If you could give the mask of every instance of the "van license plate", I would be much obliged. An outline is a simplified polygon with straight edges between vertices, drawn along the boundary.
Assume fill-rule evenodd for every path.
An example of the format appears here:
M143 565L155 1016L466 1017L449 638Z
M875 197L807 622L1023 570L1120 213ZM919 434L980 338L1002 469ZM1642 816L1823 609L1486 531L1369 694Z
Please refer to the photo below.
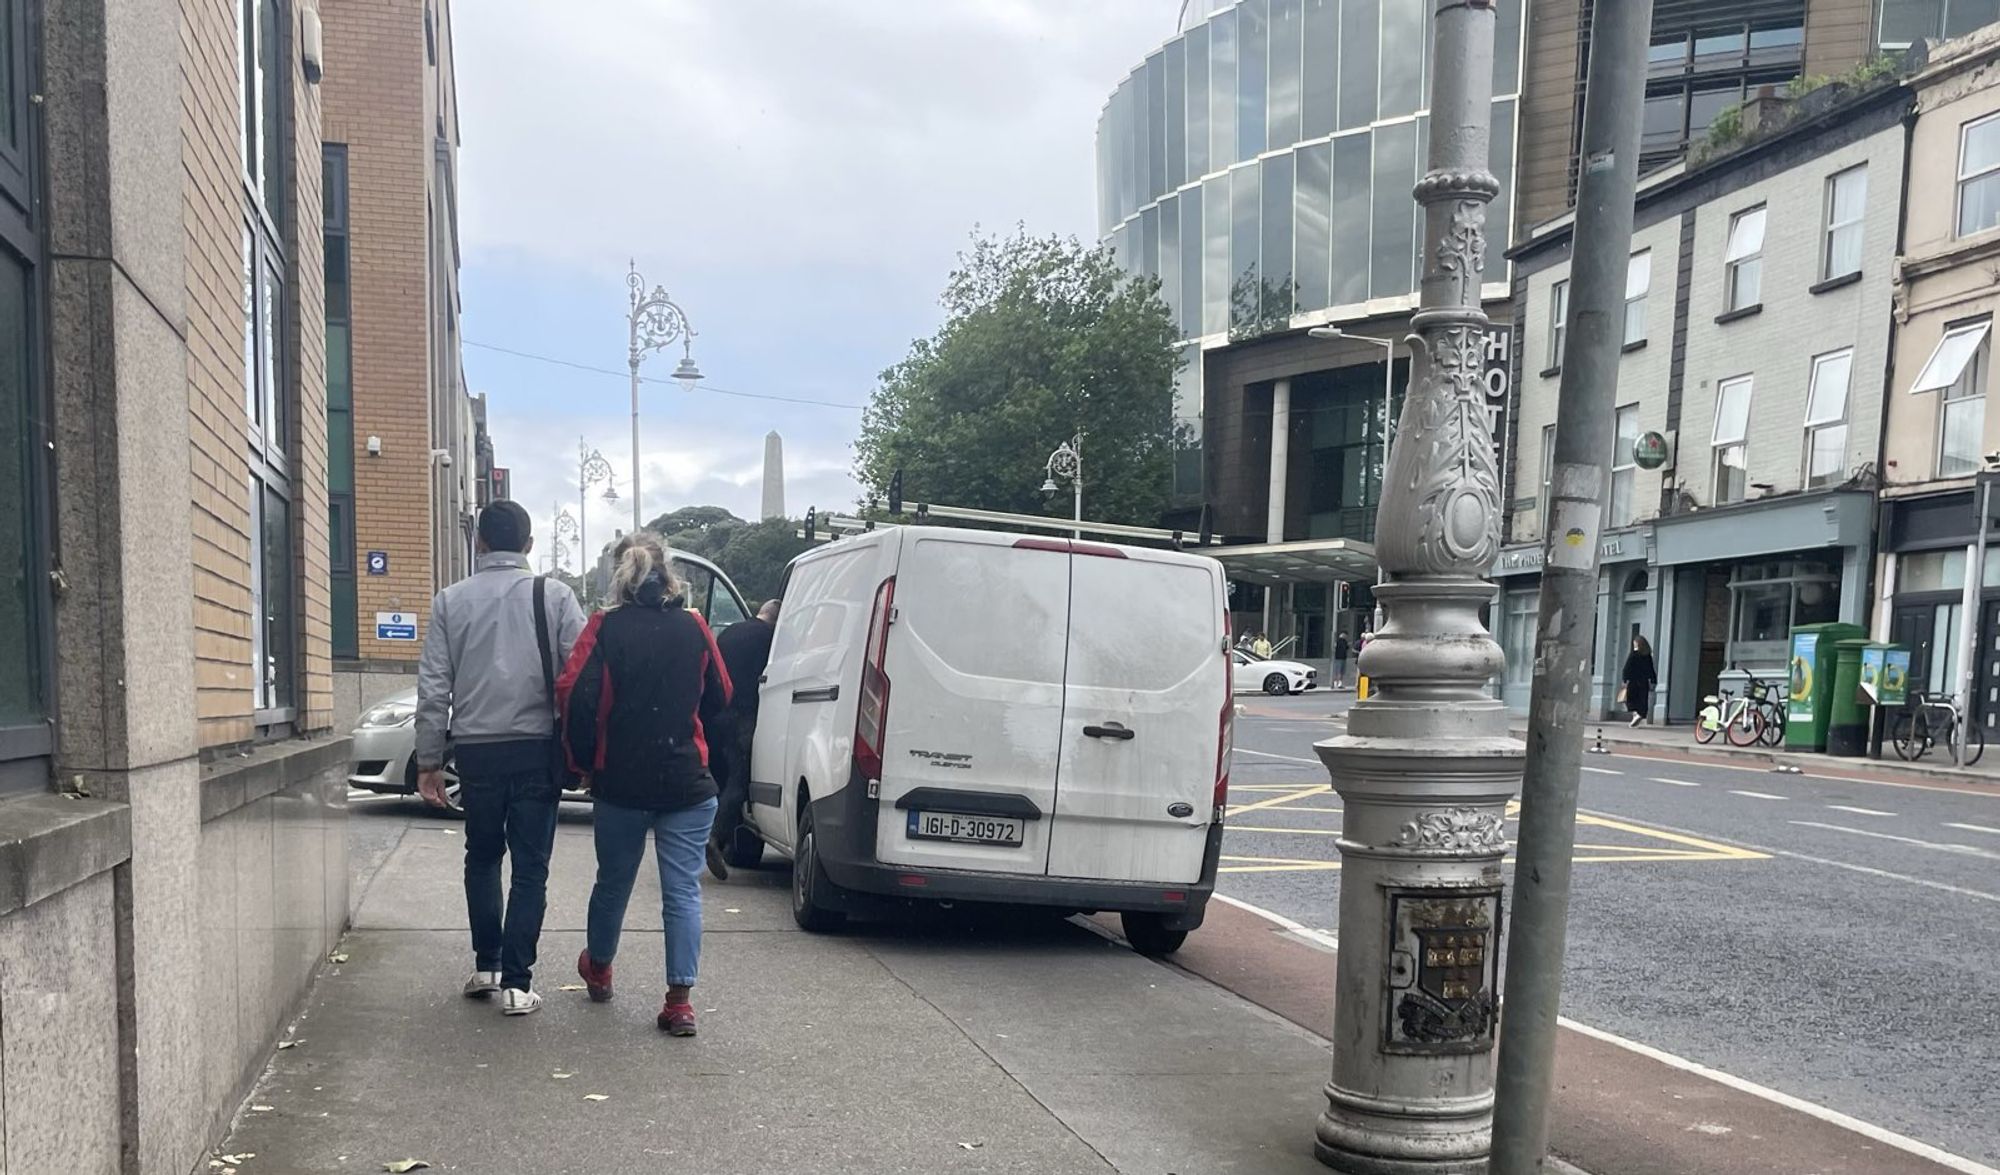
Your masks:
M910 838L1016 846L1022 845L1022 824L1020 820L962 814L911 810L908 814L907 831Z

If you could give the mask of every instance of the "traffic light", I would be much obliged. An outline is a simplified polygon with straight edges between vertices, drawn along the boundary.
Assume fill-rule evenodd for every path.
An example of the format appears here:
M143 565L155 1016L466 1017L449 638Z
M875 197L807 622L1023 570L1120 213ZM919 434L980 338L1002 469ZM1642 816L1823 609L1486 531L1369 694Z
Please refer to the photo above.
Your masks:
M1340 612L1348 610L1351 606L1351 586L1349 582L1344 581L1336 581L1334 588L1334 612Z
M817 513L816 508L809 507L804 518L804 536L807 542L815 541L816 537Z
M888 509L891 516L899 516L902 512L903 490L903 470L899 467L893 474L889 485L888 496Z

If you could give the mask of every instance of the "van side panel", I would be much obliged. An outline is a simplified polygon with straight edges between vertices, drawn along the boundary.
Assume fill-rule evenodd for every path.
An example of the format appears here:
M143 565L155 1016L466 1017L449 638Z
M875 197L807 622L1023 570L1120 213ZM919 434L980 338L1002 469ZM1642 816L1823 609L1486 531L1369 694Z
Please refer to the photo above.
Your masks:
M880 541L844 546L796 564L787 588L760 697L758 722L752 752L752 815L765 839L790 850L797 821L797 784L805 778L820 799L847 785L852 746L856 686L870 605L888 559ZM759 802L778 788L779 804Z
M1177 884L1198 881L1211 820L1221 714L1228 697L1222 650L1223 592L1220 569L1208 560L1130 549L1124 559L1079 554L1073 558L1066 697L1050 876Z
M891 683L876 834L876 858L887 864L1041 875L1047 867L1063 713L1070 556L1068 552L1017 548L1011 535L910 530L905 533L884 670ZM953 807L950 795L978 791L987 803L1027 801L1037 818L1022 818L1022 844L1014 846L916 839L909 832L909 810L896 804L922 787L927 811L982 812L977 804Z

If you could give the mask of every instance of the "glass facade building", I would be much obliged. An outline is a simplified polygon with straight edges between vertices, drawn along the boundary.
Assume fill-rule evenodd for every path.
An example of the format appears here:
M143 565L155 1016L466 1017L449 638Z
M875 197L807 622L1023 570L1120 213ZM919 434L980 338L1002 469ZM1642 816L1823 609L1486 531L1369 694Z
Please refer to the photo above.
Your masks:
M1411 191L1425 169L1431 7L1423 0L1242 0L1220 6L1152 54L1119 85L1099 115L1097 153L1100 238L1126 269L1161 279L1161 293L1189 343L1189 353L1310 323L1357 319L1407 308L1417 287L1422 230ZM1488 213L1487 281L1504 282L1522 59L1522 4L1498 5L1491 161L1502 189ZM1192 362L1177 391L1177 413L1199 444L1202 368ZM1176 491L1199 493L1199 454L1177 466Z

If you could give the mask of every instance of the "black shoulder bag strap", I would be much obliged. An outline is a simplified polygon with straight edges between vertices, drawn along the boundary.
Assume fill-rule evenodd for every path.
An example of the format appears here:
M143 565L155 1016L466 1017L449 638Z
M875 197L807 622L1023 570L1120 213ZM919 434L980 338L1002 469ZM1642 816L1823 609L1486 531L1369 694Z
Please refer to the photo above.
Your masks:
M552 648L546 611L546 576L536 576L533 585L533 605L535 626L543 679L548 698L551 713L556 714L555 678L553 663Z

